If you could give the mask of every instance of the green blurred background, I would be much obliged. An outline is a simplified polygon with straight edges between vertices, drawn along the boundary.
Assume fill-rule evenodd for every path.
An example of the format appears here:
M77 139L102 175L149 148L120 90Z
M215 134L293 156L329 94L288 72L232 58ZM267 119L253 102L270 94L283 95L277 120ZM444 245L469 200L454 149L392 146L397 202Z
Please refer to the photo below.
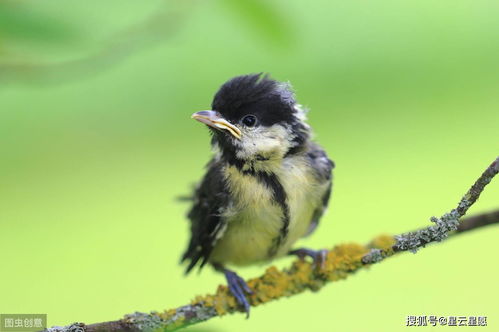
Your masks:
M191 112L209 107L214 92L226 79L239 74L265 71L294 85L299 102L311 109L309 119L318 139L336 162L334 191L330 209L316 233L298 244L318 248L349 241L364 242L381 233L396 234L429 224L428 217L448 211L499 152L499 2L486 0L332 1L229 1L73 1L30 1L0 2L0 313L47 313L49 325L62 325L76 321L93 322L116 319L128 312L166 309L187 303L196 295L214 291L224 278L208 269L185 278L178 261L188 239L187 204L177 202L175 197L187 194L210 157L207 129L189 119ZM407 315L488 316L488 330L499 331L497 275L498 227L490 227L429 247L416 255L404 254L355 275L345 282L333 283L316 294L308 293L255 308L249 321L239 314L191 327L189 331L403 331ZM491 184L470 213L477 213L499 208L499 180ZM262 274L264 266L238 269L245 278ZM291 260L282 258L276 265L286 266Z

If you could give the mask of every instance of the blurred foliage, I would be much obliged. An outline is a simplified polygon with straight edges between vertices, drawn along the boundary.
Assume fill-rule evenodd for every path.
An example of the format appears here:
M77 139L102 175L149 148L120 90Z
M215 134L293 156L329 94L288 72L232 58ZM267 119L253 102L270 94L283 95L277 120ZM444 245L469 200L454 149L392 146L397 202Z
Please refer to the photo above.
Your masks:
M74 37L74 30L68 25L58 20L56 16L50 16L34 11L28 6L23 6L21 1L17 2L9 1L2 1L0 4L0 39L4 40L28 40L31 42L57 42L66 41L70 38Z
M277 9L275 5L272 1L258 0L240 0L236 1L230 0L219 0L237 19L245 23L251 31L259 35L269 44L274 46L274 49L282 49L290 46L293 41L292 23L287 20L284 13L282 12L283 8Z
M22 56L4 51L3 56L9 60L15 59L2 65L2 52L0 52L0 71L3 81L23 79L27 79L32 82L41 82L45 79L55 82L62 79L75 79L83 73L98 70L114 62L139 50L150 41L158 42L166 39L182 25L188 11L194 11L196 3L191 1L180 2L163 0L159 2L157 8L142 22L134 22L120 31L108 34L107 41L101 41L98 49L91 54L76 56L76 58L63 61L47 60L49 67L43 62L29 60L29 49ZM8 1L0 4L0 42L3 35L4 39L4 46L6 41L26 40L38 43L43 41L58 42L66 42L75 35L74 31L79 29L76 23L71 24L61 22L56 18L34 11L24 2L15 3ZM290 46L293 40L291 25L272 3L260 0L218 0L228 13L232 14L237 22L242 21L247 27L275 50L281 50ZM84 54L92 49L88 47L79 51Z

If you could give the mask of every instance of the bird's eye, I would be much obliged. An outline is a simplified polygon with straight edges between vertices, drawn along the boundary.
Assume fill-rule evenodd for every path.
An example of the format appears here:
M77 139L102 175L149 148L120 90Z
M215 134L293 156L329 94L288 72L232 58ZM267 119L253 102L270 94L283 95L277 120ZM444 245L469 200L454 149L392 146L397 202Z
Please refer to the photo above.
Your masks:
M250 114L243 117L241 121L242 123L243 124L248 127L252 127L256 125L257 121L257 120L256 116Z

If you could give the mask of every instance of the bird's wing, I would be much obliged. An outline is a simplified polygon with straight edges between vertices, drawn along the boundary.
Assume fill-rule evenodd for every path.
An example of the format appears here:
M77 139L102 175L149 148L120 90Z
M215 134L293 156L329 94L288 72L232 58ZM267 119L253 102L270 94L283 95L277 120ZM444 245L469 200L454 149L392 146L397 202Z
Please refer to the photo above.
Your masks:
M331 193L332 187L332 170L334 167L334 162L328 158L327 154L320 146L315 143L311 143L309 148L307 151L307 156L314 171L316 176L320 183L328 183L328 186L322 197L322 203L314 212L306 236L310 234L317 228L320 219L327 208Z
M229 195L226 186L226 182L222 172L222 164L213 160L208 165L208 169L206 174L200 184L195 190L193 200L193 206L189 212L188 217L191 222L191 237L189 245L182 258L182 262L188 260L190 261L186 269L187 274L199 262L201 267L205 265L217 240L218 240L225 230L225 220L220 216L229 201Z

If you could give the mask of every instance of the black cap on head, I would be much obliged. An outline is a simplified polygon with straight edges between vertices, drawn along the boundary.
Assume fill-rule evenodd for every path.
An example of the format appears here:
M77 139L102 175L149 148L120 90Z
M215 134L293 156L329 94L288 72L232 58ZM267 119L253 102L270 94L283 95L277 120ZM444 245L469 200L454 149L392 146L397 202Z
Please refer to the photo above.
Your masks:
M262 125L269 126L279 122L293 123L295 110L294 107L295 102L294 95L289 85L272 79L267 75L261 74L252 74L235 77L231 79L222 85L216 94L212 103L212 109L217 111L226 119L233 123L238 123L246 115L251 114L256 116Z

